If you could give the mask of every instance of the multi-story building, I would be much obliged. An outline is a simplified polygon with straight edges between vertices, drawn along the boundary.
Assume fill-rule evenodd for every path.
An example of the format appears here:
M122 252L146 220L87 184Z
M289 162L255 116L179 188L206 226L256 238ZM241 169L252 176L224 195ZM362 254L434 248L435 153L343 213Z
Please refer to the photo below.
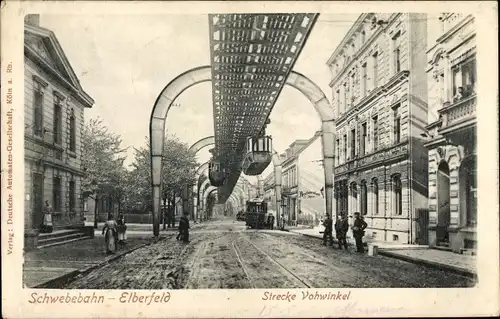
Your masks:
M272 171L264 180L264 198L268 204L268 210L277 211L276 207L277 203L275 195L275 180L274 171Z
M456 252L465 249L476 249L477 204L476 159L476 55L475 28L474 16L465 14L447 13L440 16L440 29L434 44L428 51L429 123L427 127L429 140L426 146L429 151L428 184L429 188L429 239L431 246L446 246Z
M427 18L425 14L405 13L365 13L360 15L332 55L327 63L332 73L331 87L333 92L333 105L336 118L334 208L337 214L345 211L351 218L355 212L360 212L368 224L365 234L375 240L405 243L425 243L427 235L426 227L416 227L426 223L427 197L427 152L423 145L425 139L421 136L427 123L427 95L426 60Z
M280 156L282 168L282 191L281 208L291 224L302 224L315 225L325 213L324 188L324 173L322 161L323 156L322 151L321 137L321 132L316 132L314 136L308 140L297 140ZM275 210L276 205L274 172L271 172L264 180L264 191L265 197Z
M323 162L323 156L321 136L320 130L300 149L297 155L298 200L298 224L313 226L317 226L321 218L323 218L326 212L326 207L324 189L325 184Z
M25 71L24 86L25 91L24 106L25 128L24 132L25 166L25 234L28 239L38 235L38 229L42 223L44 202L48 201L53 208L53 223L55 229L70 227L83 226L83 201L81 195L81 186L84 173L81 163L82 149L81 138L84 122L84 108L91 108L94 101L82 88L79 81L53 32L39 26L39 17L35 15L28 15L25 22L24 37L24 67Z
M289 147L281 157L285 159L281 162L282 168L282 197L283 211L290 225L295 225L297 221L298 204L298 167L298 154L301 148L308 143L308 140L295 140Z

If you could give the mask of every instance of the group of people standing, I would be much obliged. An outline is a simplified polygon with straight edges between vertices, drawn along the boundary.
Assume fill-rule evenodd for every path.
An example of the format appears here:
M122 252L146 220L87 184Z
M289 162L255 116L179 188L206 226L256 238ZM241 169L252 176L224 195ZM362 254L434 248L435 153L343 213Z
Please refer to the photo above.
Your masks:
M349 229L348 217L346 213L341 213L340 216L335 223L335 229L336 235L338 242L338 248L341 249L343 248L348 249L347 238L347 233ZM362 240L367 223L362 219L359 212L354 213L355 218L352 227L353 236L355 240L356 244L356 251L360 253L364 253L364 248ZM333 221L330 216L327 215L325 220L323 221L323 225L325 229L323 233L323 245L327 245L327 242L329 242L330 246L333 246Z
M114 254L117 250L119 245L123 245L126 243L127 235L126 233L127 227L125 223L124 214L120 213L117 220L115 220L113 214L108 214L108 220L105 224L103 228L102 233L105 237L106 249L106 254Z

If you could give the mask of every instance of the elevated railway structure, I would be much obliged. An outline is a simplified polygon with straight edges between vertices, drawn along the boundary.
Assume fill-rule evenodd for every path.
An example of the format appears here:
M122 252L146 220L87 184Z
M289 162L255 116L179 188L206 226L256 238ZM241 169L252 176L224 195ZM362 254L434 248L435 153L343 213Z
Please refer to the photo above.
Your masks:
M162 183L161 179L163 146L168 112L176 98L191 86L212 80L213 111L214 117L214 147L211 151L212 157L209 163L209 175L212 186L217 187L217 196L219 203L225 203L231 195L234 188L242 173L257 176L272 162L275 168L276 182L276 201L280 203L281 171L272 148L272 138L266 135L265 127L269 122L270 113L285 84L292 86L302 93L309 99L322 121L323 164L325 172L325 197L327 214L332 214L333 188L334 132L335 128L332 108L326 96L317 85L308 78L292 69L316 21L318 14L299 13L301 14L219 14L209 15L211 65L196 67L181 74L168 83L159 95L152 110L150 124L153 199L153 229L155 236L159 236L159 212ZM184 208L188 206L187 199L189 195L185 194Z
M246 154L247 138L265 137L263 129L277 99L308 37L317 18L317 14L215 14L209 16L213 107L215 144L214 159L226 173L226 181L219 187L218 196L219 202L224 202L230 195L242 171L242 165ZM257 151L271 154L273 146L267 145Z

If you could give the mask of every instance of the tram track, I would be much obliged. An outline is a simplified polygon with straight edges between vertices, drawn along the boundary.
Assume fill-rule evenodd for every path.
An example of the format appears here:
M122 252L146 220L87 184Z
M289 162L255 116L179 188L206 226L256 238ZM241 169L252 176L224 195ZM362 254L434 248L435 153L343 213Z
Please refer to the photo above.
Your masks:
M239 264L252 288L272 288L268 284L277 280L281 281L283 285L292 288L309 288L313 286L310 282L297 274L275 258L267 253L244 235L234 240L231 244ZM242 247L244 243L247 247Z
M236 245L236 240L232 242L232 246L237 258L239 264L243 270L247 279L250 284L251 288L256 288L253 278L250 276L248 271L241 257L241 252L240 254L239 250Z

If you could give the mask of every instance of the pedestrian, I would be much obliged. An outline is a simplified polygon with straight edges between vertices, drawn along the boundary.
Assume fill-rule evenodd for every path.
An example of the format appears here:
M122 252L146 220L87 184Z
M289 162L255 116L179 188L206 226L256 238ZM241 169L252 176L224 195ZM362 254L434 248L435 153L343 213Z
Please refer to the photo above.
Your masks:
M270 230L273 230L274 228L274 224L275 218L273 214L271 213L269 217L270 221L269 219L269 226Z
M355 212L355 219L354 221L352 231L353 229L353 236L355 239L357 251L359 253L364 253L364 248L363 244L362 239L364 235L364 230L367 226L367 224L361 217L359 212Z
M117 242L118 238L117 233L117 224L113 217L113 213L108 215L108 220L105 224L103 228L102 233L105 237L106 251L107 254L112 254L116 252L117 248Z
M127 231L127 226L125 223L125 221L124 214L120 212L118 218L117 222L118 242L121 244L125 244L125 242L127 238L126 229Z
M327 214L324 221L323 220L323 225L325 228L323 234L323 245L327 245L327 241L328 241L330 246L333 246L333 238L332 234L333 230L332 228L333 226L333 222L330 216Z
M189 230L190 226L189 225L189 221L187 216L183 215L180 220L179 225L179 233L178 238L184 242L185 243L189 243Z
M52 233L53 229L53 225L52 220L53 209L48 200L46 200L43 212L43 219L41 229L43 233Z
M339 249L343 249L342 248L343 245L346 250L348 250L348 246L346 238L349 227L348 221L346 213L342 212L340 217L337 220L335 225L336 235L338 241Z

